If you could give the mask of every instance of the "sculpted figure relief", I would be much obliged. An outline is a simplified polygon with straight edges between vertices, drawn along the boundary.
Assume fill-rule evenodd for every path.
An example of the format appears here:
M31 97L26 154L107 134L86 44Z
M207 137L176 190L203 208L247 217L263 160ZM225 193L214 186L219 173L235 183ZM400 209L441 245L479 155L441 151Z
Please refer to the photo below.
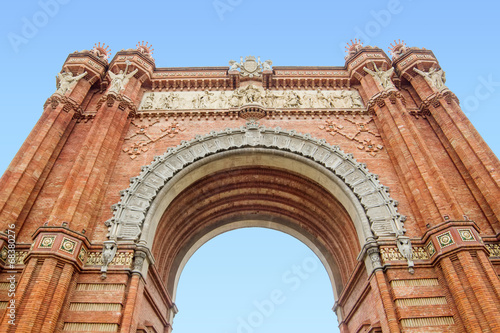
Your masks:
M121 93L125 88L131 77L137 73L138 69L136 69L130 73L128 75L127 73L130 62L128 60L127 62L125 71L121 70L118 74L114 74L113 72L109 71L109 75L110 75L112 81L111 82L109 92Z
M433 67L428 71L430 72L425 72L420 70L416 68L413 68L413 70L423 77L428 82L430 86L440 91L448 88L445 85L446 80L445 73L442 69L438 69L434 67Z
M63 72L57 74L56 79L56 85L57 89L56 92L63 95L75 86L77 82L87 74L86 70L84 73L83 73L79 75L75 76L70 72L63 71Z
M203 91L161 92L149 92L144 95L140 109L145 110L207 109L238 108L247 104L260 104L265 107L274 108L363 108L363 102L359 94L356 90L338 90L324 91L320 89L315 90L301 91L288 90L282 91L274 91L251 84L232 91L211 91L207 90Z
M392 82L391 78L394 71L394 69L392 66L389 70L385 71L378 69L375 63L373 63L373 64L375 71L370 70L366 67L363 68L365 72L369 73L384 89L385 90L392 88L396 88Z
M154 97L155 99L154 93L152 93L148 96L147 96L142 107L143 109L147 109L147 110L155 108L154 107Z

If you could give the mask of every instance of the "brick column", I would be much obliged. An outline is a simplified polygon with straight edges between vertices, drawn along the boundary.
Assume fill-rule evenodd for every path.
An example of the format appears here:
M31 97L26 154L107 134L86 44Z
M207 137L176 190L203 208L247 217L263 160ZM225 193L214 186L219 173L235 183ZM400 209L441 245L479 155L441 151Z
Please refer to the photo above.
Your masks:
M362 95L368 100L368 109L375 114L374 122L382 133L389 154L401 178L401 182L407 188L407 193L412 194L408 198L412 206L417 223L421 230L425 232L427 223L434 224L438 221L442 221L442 215L451 215L457 219L462 217L463 212L457 200L453 194L426 145L425 141L417 131L416 127L408 116L405 99L398 89L390 84L385 87L364 69L387 71L392 70L392 65L385 54L379 49L365 48L347 60L347 65L352 77L360 82Z
M63 67L66 72L71 72L75 75L87 72L85 76L77 81L75 85L65 92L56 92L45 102L43 114L0 180L0 222L4 226L15 222L17 232L21 228L26 214L22 213L29 211L33 203L72 129L75 123L74 118L81 114L80 105L90 88L100 77L104 68L99 59L87 52L70 54ZM95 66L89 65L90 60Z
M133 273L133 274L130 280L130 284L127 295L127 298L122 318L123 318L121 325L121 333L134 333L136 328L137 324L134 318L136 316L137 312L136 304L139 297L143 290L142 282L141 277L139 273Z
M415 49L410 49L397 60L394 64L401 76L410 82L416 93L421 100L420 110L425 113L429 113L432 117L431 124L442 141L445 148L450 156L457 157L454 161L475 198L480 205L496 233L500 232L500 185L500 162L475 129L460 108L458 100L455 95L444 86L436 86L429 78L425 78L422 74L429 75L430 71L440 68L437 60L431 51Z
M400 332L399 323L397 318L395 309L389 287L386 280L383 272L381 269L377 269L374 273L374 278L372 284L378 292L382 301L384 312L386 317L390 332ZM381 321L383 320L381 317Z
M94 217L95 209L106 190L105 182L116 161L116 151L120 150L124 134L130 124L130 114L135 113L137 106L140 102L142 83L152 75L142 68L139 61L140 55L132 56L124 56L119 52L109 67L115 72L127 68L125 61L132 59L132 63L138 71L129 81L123 92L116 92L112 91L104 94L98 104L98 110L92 126L55 204L49 218L50 224L59 224L64 221L69 222L72 227L77 230L85 229L91 234L95 225ZM134 70L131 65L128 69L128 74Z

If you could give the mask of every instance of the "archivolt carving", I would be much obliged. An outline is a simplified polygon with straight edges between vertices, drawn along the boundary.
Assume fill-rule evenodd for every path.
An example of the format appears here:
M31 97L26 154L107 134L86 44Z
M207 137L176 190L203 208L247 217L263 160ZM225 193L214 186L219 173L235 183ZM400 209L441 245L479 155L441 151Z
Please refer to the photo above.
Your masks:
M380 184L376 176L368 171L365 164L358 163L351 154L346 154L340 150L338 146L331 146L324 141L313 138L308 134L300 134L293 130L285 130L278 128L268 128L261 126L254 122L248 122L246 126L236 129L228 129L203 135L199 135L189 141L184 141L178 146L174 148L169 148L165 154L155 157L154 161L148 166L143 167L139 176L131 179L129 188L121 193L121 199L119 203L113 206L113 217L105 223L109 229L108 237L114 241L138 241L146 215L154 199L163 186L179 171L197 160L217 153L240 148L255 147L286 151L303 156L323 166L334 173L350 188L361 204L369 221L371 230L375 236L391 236L395 237L404 233L403 223L406 218L397 212L397 202L392 200L388 192L388 188Z

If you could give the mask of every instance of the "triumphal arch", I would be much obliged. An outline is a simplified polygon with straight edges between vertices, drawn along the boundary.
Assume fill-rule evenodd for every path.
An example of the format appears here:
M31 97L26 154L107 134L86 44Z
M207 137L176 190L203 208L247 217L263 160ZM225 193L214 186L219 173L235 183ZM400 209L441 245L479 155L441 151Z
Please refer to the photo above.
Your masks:
M250 55L230 62L224 67L157 68L150 45L141 43L134 49L121 50L110 61L108 47L97 43L92 50L70 53L57 77L57 89L44 105L42 116L0 181L0 311L2 332L171 332L175 312L176 288L181 271L193 252L209 239L231 229L254 226L281 230L301 240L317 254L328 272L336 302L334 306L341 332L496 332L500 331L500 163L460 109L459 99L447 88L444 73L432 51L397 42L389 48L390 57L377 47L364 46L356 40L348 44L345 65L337 67L285 67Z

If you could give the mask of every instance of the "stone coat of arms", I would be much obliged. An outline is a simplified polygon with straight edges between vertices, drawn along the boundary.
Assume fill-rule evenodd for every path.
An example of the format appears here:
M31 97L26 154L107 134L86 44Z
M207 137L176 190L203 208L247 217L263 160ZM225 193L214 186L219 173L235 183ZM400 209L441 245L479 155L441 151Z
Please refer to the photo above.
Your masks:
M257 59L253 56L247 56L243 62L243 57L240 57L240 61L239 63L233 60L230 60L229 63L230 66L229 71L236 71L239 67L240 71L240 75L244 77L260 77L263 70L271 70L271 66L272 62L270 60L266 60L263 64L260 60L260 56Z

